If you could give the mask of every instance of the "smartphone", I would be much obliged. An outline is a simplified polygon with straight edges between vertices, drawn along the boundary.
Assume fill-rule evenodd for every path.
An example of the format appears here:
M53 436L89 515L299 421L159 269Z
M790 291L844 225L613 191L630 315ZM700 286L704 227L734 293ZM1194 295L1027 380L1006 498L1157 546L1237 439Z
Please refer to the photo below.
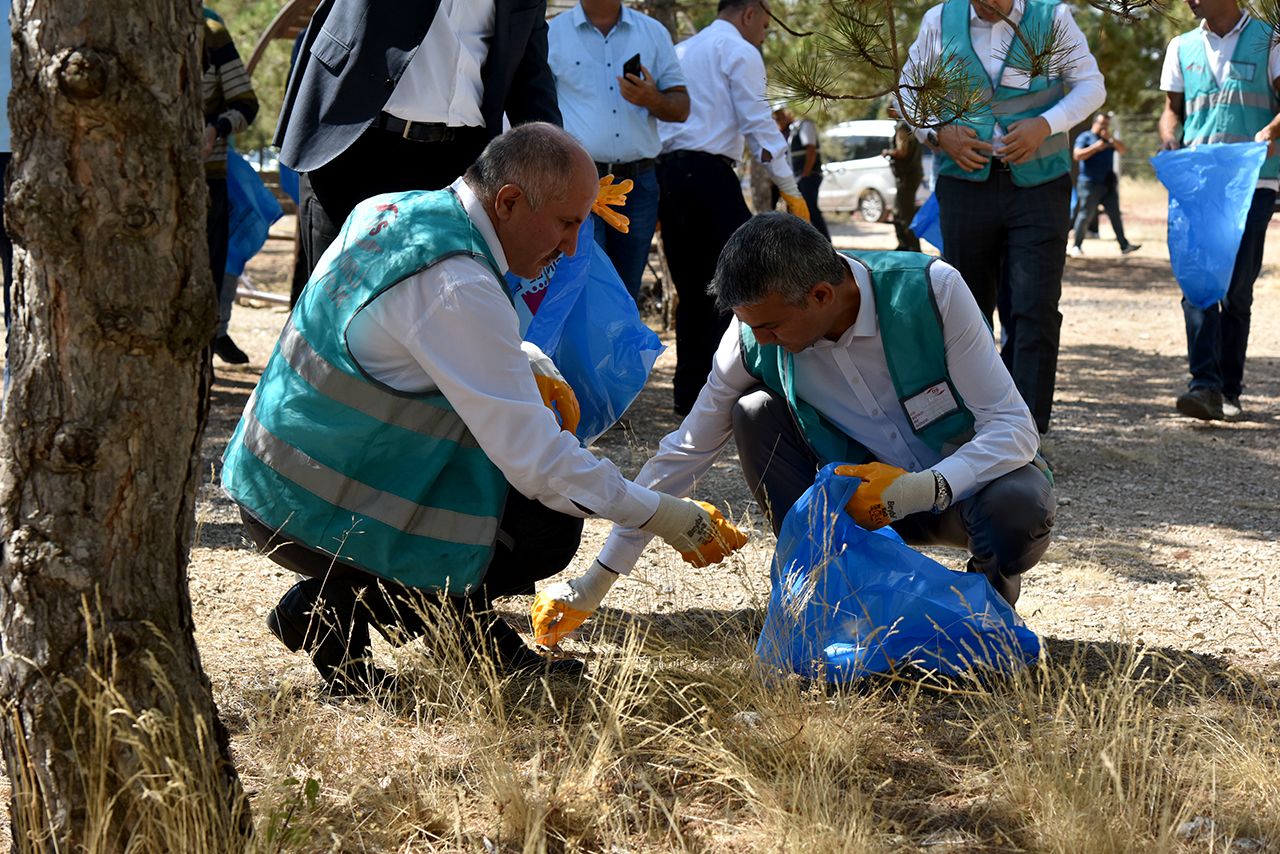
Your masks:
M638 53L625 62L623 66L624 76L628 74L634 75L643 79L641 68L641 55Z

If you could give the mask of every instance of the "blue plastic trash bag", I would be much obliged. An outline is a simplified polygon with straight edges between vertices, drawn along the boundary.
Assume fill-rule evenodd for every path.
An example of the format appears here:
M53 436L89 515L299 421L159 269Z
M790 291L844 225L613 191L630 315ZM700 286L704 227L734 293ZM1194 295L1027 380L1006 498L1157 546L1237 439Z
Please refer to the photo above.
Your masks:
M910 225L911 231L919 238L926 241L943 253L942 235L940 227L936 195L931 194L923 205L918 210Z
M1201 309L1208 308L1226 295L1259 174L1266 155L1266 143L1204 143L1180 150L1160 152L1150 159L1158 178L1169 192L1168 247L1173 272L1187 300Z
M226 272L238 276L242 274L247 261L257 253L265 243L270 225L284 215L280 204L262 181L258 174L240 154L231 149L228 154L229 239Z
M816 481L785 517L772 567L772 587L766 620L756 651L765 666L839 684L872 673L888 673L909 664L948 675L975 669L1009 671L1039 657L1040 640L979 573L954 572L907 546L890 527L868 533L843 510L861 479L834 475L835 463L820 471Z
M619 419L641 391L658 356L665 350L657 335L641 321L636 305L606 254L593 239L591 217L580 228L575 256L563 257L536 280L525 280L508 273L506 278L512 290L524 340L537 345L552 359L573 389L582 411L576 435L584 446L592 443Z

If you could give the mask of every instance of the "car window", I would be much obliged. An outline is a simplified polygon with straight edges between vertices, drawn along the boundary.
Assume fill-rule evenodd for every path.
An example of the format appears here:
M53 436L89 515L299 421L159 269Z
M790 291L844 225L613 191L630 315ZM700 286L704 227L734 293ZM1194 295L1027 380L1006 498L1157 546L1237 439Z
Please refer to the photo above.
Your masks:
M846 136L827 136L822 139L822 153L827 162L836 162L869 158L879 156L884 149L892 147L890 138L881 136L850 135Z

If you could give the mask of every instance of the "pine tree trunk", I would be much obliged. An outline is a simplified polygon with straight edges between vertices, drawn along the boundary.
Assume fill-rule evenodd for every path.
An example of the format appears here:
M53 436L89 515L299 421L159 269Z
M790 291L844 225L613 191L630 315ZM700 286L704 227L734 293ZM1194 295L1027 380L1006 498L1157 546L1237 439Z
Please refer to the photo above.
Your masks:
M0 696L4 696L3 749L13 789L11 815L17 851L236 851L245 848L249 814L193 637L187 570L210 368L207 346L216 321L205 234L206 193L199 140L201 126L200 4L192 0L115 0L109 3L27 0L14 3L13 92L10 108L14 150L5 213L15 244L14 323L9 335L9 381L0 444L0 641Z

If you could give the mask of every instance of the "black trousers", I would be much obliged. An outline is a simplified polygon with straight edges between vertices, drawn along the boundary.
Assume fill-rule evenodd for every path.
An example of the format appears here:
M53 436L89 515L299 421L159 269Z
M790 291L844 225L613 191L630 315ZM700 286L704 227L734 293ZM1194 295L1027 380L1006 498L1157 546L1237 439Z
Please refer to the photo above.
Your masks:
M229 200L227 178L206 177L209 195L209 205L207 221L207 233L210 267L213 283L215 304L220 304L228 255L229 235Z
M715 310L714 299L706 293L721 251L731 235L751 217L739 180L729 163L721 157L697 151L677 151L660 156L657 167L660 190L659 215L663 245L679 300L676 310L677 364L674 377L674 406L677 414L689 413L710 372L714 354L732 315Z
M385 193L415 190L437 190L446 187L463 174L479 155L487 143L489 135L485 128L458 129L459 136L449 141L423 142L408 140L394 133L371 126L350 147L324 166L300 176L300 226L308 275L315 269L322 254L336 238L352 209L366 198Z
M510 489L499 527L499 538L490 567L480 587L467 597L452 597L433 591L412 588L381 578L348 563L337 562L331 554L311 548L270 527L243 506L240 514L248 535L271 560L285 568L322 583L315 586L316 593L323 596L342 636L352 637L353 659L362 647L367 647L370 624L394 643L428 634L441 611L452 612L461 631L477 625L497 628L495 619L486 615L496 597L532 593L535 582L560 572L570 563L579 546L584 521L553 510Z
M960 272L990 323L1001 287L1002 265L1007 267L1011 357L1002 352L1017 388L1030 409L1041 433L1048 432L1055 384L1062 316L1058 309L1071 214L1070 205L1071 181L1068 173L1035 187L1019 187L1013 183L1011 171L994 169L986 181L970 181L944 175L939 177L936 188L945 259Z

